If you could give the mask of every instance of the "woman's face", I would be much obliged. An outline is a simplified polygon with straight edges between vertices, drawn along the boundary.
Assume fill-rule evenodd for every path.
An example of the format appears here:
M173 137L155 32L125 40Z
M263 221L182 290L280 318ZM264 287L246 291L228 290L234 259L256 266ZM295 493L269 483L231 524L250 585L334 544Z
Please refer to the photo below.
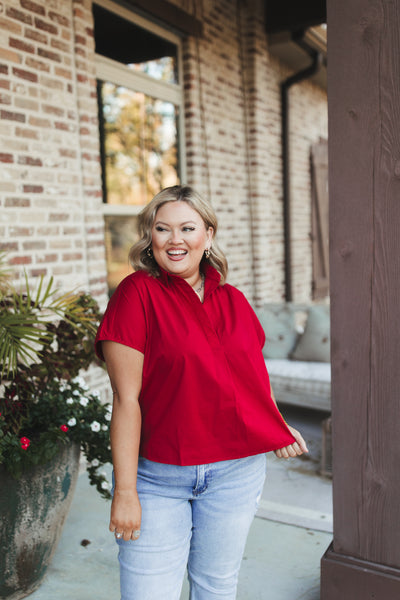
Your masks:
M211 227L207 229L201 216L186 201L171 201L160 207L156 213L152 230L152 247L154 257L159 266L172 274L179 275L194 285L199 276L199 266L205 250L211 247L213 231Z

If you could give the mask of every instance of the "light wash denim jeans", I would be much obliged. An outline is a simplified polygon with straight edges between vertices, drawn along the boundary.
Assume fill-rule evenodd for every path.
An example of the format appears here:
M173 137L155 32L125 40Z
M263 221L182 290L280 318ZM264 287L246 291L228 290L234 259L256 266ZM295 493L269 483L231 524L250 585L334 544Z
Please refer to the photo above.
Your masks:
M259 502L265 478L266 461L265 454L240 459L195 466L178 466L156 463L143 458L139 458L138 479L138 492L142 507L141 535L137 541L118 540L120 569L121 600L179 600L186 567L190 583L190 600L234 600L236 596L237 581L248 532Z

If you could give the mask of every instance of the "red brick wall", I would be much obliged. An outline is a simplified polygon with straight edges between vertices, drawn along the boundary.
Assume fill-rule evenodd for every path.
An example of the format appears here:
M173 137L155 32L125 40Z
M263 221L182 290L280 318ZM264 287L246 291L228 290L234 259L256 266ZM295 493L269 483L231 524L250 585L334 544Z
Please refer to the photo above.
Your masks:
M0 16L1 45L0 50L0 130L2 151L0 155L0 249L10 251L11 265L24 265L28 275L34 277L43 273L54 276L58 285L65 287L90 287L93 294L105 295L103 224L95 208L101 198L99 167L93 31L90 2L37 2L21 0L17 2L2 2L3 10Z

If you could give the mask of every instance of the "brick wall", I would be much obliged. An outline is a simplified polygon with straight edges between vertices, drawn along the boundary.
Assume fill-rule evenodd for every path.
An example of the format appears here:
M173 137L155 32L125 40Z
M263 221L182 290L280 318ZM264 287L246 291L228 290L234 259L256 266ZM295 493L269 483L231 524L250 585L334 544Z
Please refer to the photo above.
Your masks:
M264 23L263 2L256 0L236 3L222 0L218 2L204 1L197 15L202 17L204 25L204 38L186 41L184 49L184 75L186 102L187 159L189 180L201 191L210 195L220 221L220 239L229 259L231 282L240 287L256 305L268 300L281 301L284 297L284 286L281 133L280 82L291 74L290 70L269 55ZM310 146L321 137L327 137L327 114L326 93L316 85L306 81L293 87L290 93L291 145L292 241L293 297L298 302L311 299L312 266L310 233L311 229L311 202L309 156Z
M190 40L185 49L185 84L189 109L186 113L186 128L188 140L188 169L189 179L201 192L209 194L218 214L220 228L219 239L229 258L230 274L229 279L252 297L253 289L251 226L250 205L248 201L249 191L249 175L247 167L246 142L246 125L244 117L242 62L238 22L238 11L234 2L203 2L204 37L198 40Z
M0 4L0 249L10 250L11 264L24 266L31 278L41 273L54 274L57 283L65 288L78 286L90 289L105 305L105 279L103 225L99 209L101 200L94 59L93 25L90 0L3 0ZM256 303L282 299L284 292L279 83L289 74L289 70L269 55L265 33L262 1L232 2L228 0L206 1L197 3L175 0L176 4L203 19L205 35L199 40L189 39L184 42L184 76L188 182L210 196L220 219L220 240L227 253L230 265L230 281L238 286ZM293 224L293 290L296 301L308 299L311 293L311 216L309 150L312 143L327 135L326 94L313 84L305 82L291 89L291 125Z
M104 294L104 247L101 220L96 215L95 204L101 200L98 152L98 141L93 53L93 34L90 2L39 1L21 0L0 2L0 132L1 140L0 167L0 249L9 251L11 265L23 265L31 278L41 274L53 275L57 284L65 288L90 287L94 294Z

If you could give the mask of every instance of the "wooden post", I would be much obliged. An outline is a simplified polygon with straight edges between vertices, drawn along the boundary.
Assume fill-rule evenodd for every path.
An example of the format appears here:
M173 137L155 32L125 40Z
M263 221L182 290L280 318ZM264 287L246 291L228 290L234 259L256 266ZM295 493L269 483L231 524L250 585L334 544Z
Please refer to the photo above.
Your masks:
M321 600L398 600L400 596L400 0L328 0L328 107L329 111L330 259L331 274L334 538L321 563Z

